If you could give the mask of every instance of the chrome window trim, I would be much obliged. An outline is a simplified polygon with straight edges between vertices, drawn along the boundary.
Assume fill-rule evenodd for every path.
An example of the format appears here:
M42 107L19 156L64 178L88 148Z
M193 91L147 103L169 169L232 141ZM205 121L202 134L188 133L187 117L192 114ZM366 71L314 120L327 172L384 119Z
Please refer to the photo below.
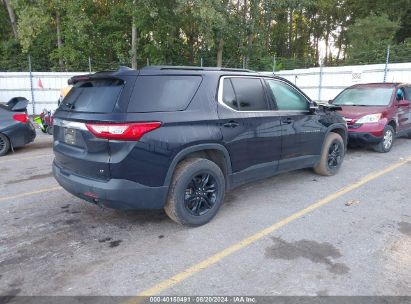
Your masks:
M223 102L223 84L225 79L228 78L240 78L257 79L264 80L262 79L267 79L281 82L299 93L307 102L309 105L309 100L302 94L301 94L294 88L284 81L280 79L276 79L266 76L256 76L236 75L228 75L220 77L217 98L217 100L220 105L234 112L241 113L276 113L280 112L282 113L286 112L299 113L308 113L311 111L307 110L268 110L246 111L240 111L232 108L227 105Z

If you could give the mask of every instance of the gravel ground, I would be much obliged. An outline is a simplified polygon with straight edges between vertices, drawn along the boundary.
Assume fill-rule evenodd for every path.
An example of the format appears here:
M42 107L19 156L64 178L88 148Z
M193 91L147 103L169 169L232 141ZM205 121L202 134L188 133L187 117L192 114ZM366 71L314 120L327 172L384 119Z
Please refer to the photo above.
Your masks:
M411 140L399 138L389 154L380 154L364 149L350 149L339 174L332 177L317 176L310 170L299 170L240 187L226 196L226 201L216 218L207 225L193 229L179 226L167 218L163 211L126 212L100 208L76 198L59 188L51 173L52 154L51 137L39 134L35 142L0 159L0 295L111 295L132 296L144 291L221 251L305 208L372 173L383 169L411 156ZM266 236L187 277L158 291L165 295L349 295L411 295L411 161L333 199L329 203L288 223Z

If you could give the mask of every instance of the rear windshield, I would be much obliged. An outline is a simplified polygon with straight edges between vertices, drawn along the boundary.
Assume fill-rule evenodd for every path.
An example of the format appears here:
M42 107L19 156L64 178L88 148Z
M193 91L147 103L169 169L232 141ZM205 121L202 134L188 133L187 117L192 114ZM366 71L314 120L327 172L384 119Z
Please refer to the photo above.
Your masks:
M188 105L195 94L202 80L201 76L181 76L166 75L162 76L139 76L136 81L128 108L128 112L164 112L184 110Z
M106 113L112 112L115 106L123 87L123 81L116 79L97 79L93 80L81 81L75 84L63 101L60 107L63 109L75 112L83 112Z
M349 88L345 90L339 95L331 102L335 105L358 106L387 106L390 102L393 91L393 88L384 88L369 87L365 88Z

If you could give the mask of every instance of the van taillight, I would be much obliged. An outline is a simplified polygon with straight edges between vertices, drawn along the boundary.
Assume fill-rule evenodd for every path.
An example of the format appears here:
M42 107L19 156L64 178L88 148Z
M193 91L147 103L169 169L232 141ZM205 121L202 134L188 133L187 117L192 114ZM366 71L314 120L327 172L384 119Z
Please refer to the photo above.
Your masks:
M98 123L95 124L91 123L87 123L86 126L91 133L97 137L100 138L115 140L125 140L130 141L139 140L143 135L160 127L162 122L139 122L137 123L106 123L102 124Z
M14 116L13 114L13 119L20 122L25 123L27 123L28 119L28 115L26 114L15 114Z

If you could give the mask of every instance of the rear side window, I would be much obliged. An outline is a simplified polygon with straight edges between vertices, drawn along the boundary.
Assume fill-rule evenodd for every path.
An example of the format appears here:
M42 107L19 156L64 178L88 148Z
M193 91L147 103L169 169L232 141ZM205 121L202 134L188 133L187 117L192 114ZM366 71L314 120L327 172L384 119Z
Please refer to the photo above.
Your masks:
M269 110L263 86L261 81L259 78L233 77L231 81L236 98L235 102L231 102L233 106L238 106L238 110L243 111L254 111ZM225 86L223 90L223 95L225 95L224 92Z
M117 102L124 84L122 80L114 79L97 79L93 80L89 80L77 82L73 87L65 98L60 107L63 109L69 110L75 112L83 112L106 113L112 112Z
M202 78L201 76L176 76L168 75L166 76L139 76L136 81L128 108L128 112L166 112L184 110L188 105L194 96L201 82Z

